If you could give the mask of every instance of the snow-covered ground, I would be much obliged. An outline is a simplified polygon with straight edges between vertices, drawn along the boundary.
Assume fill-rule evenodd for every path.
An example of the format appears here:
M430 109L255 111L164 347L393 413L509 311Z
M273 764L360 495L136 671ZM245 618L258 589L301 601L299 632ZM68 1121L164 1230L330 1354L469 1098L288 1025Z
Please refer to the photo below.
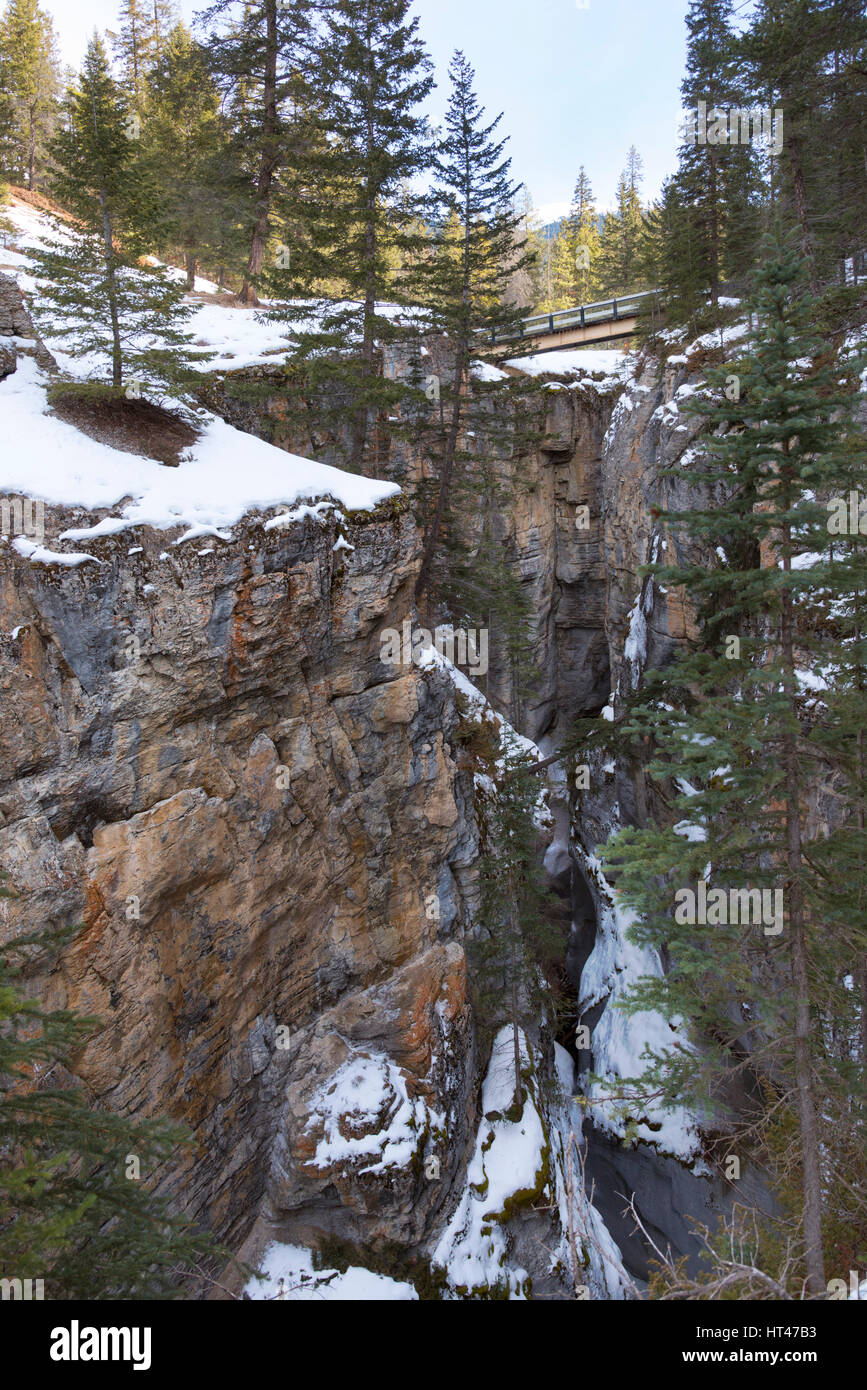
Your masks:
M92 510L118 509L95 526L67 532L60 540L81 541L145 524L158 528L186 528L182 541L211 535L226 543L232 539L231 529L250 509L297 508L275 522L283 526L311 511L295 504L329 497L348 511L370 510L401 491L396 484L366 479L288 453L234 428L205 410L198 412L199 437L176 468L102 444L49 413L46 397L47 378L30 356L20 356L16 371L0 383L0 413L9 446L0 465L0 493L32 496L50 504L79 506ZM200 306L192 325L193 335L212 346L214 362L232 355L232 366L266 359L279 340L279 329L258 322L254 311L207 305ZM27 251L57 234L44 215L23 203L16 203L8 215L17 228L17 251L0 247L0 268L12 272L27 293L39 293L28 267ZM27 555L33 563L80 564L93 558L84 553L37 548ZM73 375L84 376L95 364L67 356L47 339L61 366Z
M625 383L633 374L635 357L631 354L616 350L574 348L522 356L510 360L506 365L529 376L537 377L549 374L572 377L572 386L590 385L601 391L611 390Z
M396 484L374 481L286 453L207 414L202 420L202 433L177 468L165 467L155 460L113 449L47 413L44 376L31 358L22 357L15 372L0 384L0 407L6 436L12 443L0 464L0 492L35 496L48 503L82 506L89 509L115 508L124 498L133 498L118 508L118 516L66 534L65 539L79 541L146 523L156 528L189 527L185 540L213 534L225 541L231 540L229 529L249 510L293 505L304 499L331 497L348 510L368 510L401 491Z
M311 1252L299 1246L274 1242L267 1247L259 1270L266 1279L251 1278L243 1290L253 1301L417 1301L418 1296L413 1286L359 1267L350 1267L343 1273L333 1270L315 1270Z

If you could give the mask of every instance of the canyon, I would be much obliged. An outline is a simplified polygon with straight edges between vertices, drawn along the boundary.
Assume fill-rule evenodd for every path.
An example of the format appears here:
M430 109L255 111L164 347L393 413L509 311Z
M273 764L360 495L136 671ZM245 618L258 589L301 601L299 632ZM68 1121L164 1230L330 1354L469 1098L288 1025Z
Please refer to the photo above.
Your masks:
M95 1105L182 1121L192 1140L153 1181L253 1265L273 1241L326 1252L441 1297L625 1298L644 1286L652 1252L622 1200L632 1194L647 1234L683 1255L696 1250L690 1220L709 1221L732 1200L690 1115L623 1114L580 1076L591 1072L614 1084L667 1023L618 1011L618 999L639 974L662 966L626 939L627 918L599 865L598 850L616 825L642 822L651 796L639 767L612 754L591 756L588 788L571 787L571 760L548 768L540 849L563 927L563 975L573 1002L568 1029L546 1016L527 1016L520 1040L529 1096L522 1116L509 1116L502 1085L504 1037L482 1044L466 957L478 900L480 829L498 757L509 739L507 686L494 646L484 695L440 659L399 666L382 662L382 632L419 619L412 596L421 558L421 535L404 492L355 510L323 494L291 512L255 507L215 536L141 523L99 530L117 508L46 502L44 554L0 545L0 861L17 896L0 904L3 939L49 925L76 925L73 941L31 987L51 1003L99 1016L103 1026L76 1060L75 1073ZM557 355L504 369L526 380L544 443L503 463L510 501L497 517L498 533L532 601L532 654L541 678L518 733L553 758L580 719L615 721L647 669L663 665L691 630L691 614L641 569L666 552L710 563L695 544L669 533L657 513L696 498L688 467L699 423L679 411L715 350L703 341L671 361L647 352ZM279 368L240 368L208 383L207 406L232 427L290 453L299 446L280 393ZM4 280L2 390L46 352ZM377 476L406 485L421 463L397 450ZM268 390L257 405L231 388L254 378ZM589 1050L573 1046L578 1024L590 1028ZM87 545L66 564L62 544ZM339 442L320 461L340 467Z

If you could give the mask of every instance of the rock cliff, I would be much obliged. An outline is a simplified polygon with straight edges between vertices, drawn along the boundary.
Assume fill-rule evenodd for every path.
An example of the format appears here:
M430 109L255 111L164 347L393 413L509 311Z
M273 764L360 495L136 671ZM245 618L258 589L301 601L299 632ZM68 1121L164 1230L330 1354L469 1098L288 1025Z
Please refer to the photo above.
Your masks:
M315 1246L334 1240L380 1261L433 1262L452 1289L479 1290L479 1265L460 1275L475 1216L479 1167L511 1123L485 1100L464 943L472 929L478 830L477 789L466 747L467 703L442 667L390 667L380 660L382 632L410 618L421 543L406 500L393 498L372 511L344 514L331 502L285 522L255 511L206 548L146 525L92 538L75 568L0 546L0 861L19 897L1 907L4 937L52 922L81 926L41 987L52 1001L99 1015L105 1024L75 1066L94 1102L137 1114L161 1113L188 1124L194 1144L162 1178L189 1211L252 1256L271 1235ZM681 639L689 617L638 572L670 539L654 520L655 510L689 487L688 448L695 428L678 422L677 401L692 368L629 357L616 373L548 373L533 398L545 444L507 463L513 501L499 519L503 540L532 595L534 654L543 677L523 733L555 750L578 716L597 716ZM533 1086L534 1148L524 1187L502 1192L487 1284L544 1297L570 1296L569 1234L595 1296L620 1296L616 1253L602 1219L574 1184L567 1152L582 1119L569 1101L578 1056L555 1047L546 1020L529 1019L523 1045ZM600 766L585 804L554 774L548 867L575 925L564 950L577 1000L596 1030L617 999L623 938L607 885L592 877L592 851L614 823L640 813L643 788L633 769ZM686 1246L685 1217L708 1206L710 1191L646 1132L625 1180L645 1189L649 1224ZM224 395L222 414L283 448L293 442L276 386L257 414ZM46 507L47 542L98 520L98 509ZM589 998L581 970L606 932L615 944ZM614 1191L626 1172L615 1151L598 1169L601 1188ZM647 1259L623 1244L627 1269L641 1278ZM659 476L680 457L684 482ZM588 1061L603 1072L609 1061L597 1045ZM405 478L414 460L394 459L394 476Z

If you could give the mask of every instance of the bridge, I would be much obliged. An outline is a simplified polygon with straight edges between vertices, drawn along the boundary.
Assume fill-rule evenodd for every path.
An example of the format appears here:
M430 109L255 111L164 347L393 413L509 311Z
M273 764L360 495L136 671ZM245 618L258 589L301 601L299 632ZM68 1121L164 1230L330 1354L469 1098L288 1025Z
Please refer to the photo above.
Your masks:
M639 311L646 309L658 314L660 310L660 295L658 291L648 291L533 317L522 321L519 333L494 333L489 340L495 345L516 342L524 342L532 346L534 352L544 352L605 341L614 341L630 337L637 328Z

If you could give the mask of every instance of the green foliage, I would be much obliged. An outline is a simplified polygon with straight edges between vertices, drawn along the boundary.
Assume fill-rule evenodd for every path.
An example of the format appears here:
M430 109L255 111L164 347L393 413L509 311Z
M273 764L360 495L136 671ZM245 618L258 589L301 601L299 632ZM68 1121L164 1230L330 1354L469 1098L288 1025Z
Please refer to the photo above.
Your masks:
M359 473L376 464L386 418L404 393L379 370L380 352L398 341L406 341L410 324L398 314L382 312L385 300L413 303L411 276L405 271L395 283L395 253L408 265L425 247L420 229L423 201L410 186L427 161L426 126L418 108L431 89L430 65L418 36L418 20L408 18L409 0L338 0L325 15L311 80L317 102L300 115L292 166L280 208L281 219L295 234L286 254L279 253L265 281L282 303L268 317L289 325L290 365L305 368L304 389L321 400L324 427L346 434L350 466Z
M49 165L48 145L58 117L60 78L55 36L50 16L39 7L38 0L9 0L0 23L0 167L8 179L35 189L43 186Z
M143 114L140 169L158 190L162 220L161 250L178 249L186 263L188 288L193 289L197 262L203 259L216 266L225 263L228 247L235 245L233 261L239 264L245 211L245 184L235 167L229 123L222 113L220 92L212 74L207 50L195 42L187 28L179 23L167 37L161 56L149 73L146 91L141 99Z
M618 181L616 210L606 216L600 240L597 273L599 288L604 296L613 296L635 292L646 287L642 274L641 249L644 225L644 217L640 195L640 189L643 177L643 163L634 146L630 147L627 164Z
M693 479L715 500L705 508L664 514L670 524L706 541L720 565L655 566L660 583L684 586L702 623L700 641L649 682L647 703L631 715L631 732L654 739L655 751L646 774L668 792L674 820L622 831L607 848L622 899L640 914L632 938L657 949L669 963L664 977L642 980L627 999L630 1012L651 1007L693 1023L692 1041L649 1057L639 1085L674 1106L688 1097L715 1123L725 1122L727 1083L744 1068L774 1095L767 1114L777 1123L793 1105L797 1082L823 1096L824 1182L834 1183L835 1137L856 1125L865 1103L863 1059L853 1066L859 1006L852 984L867 951L867 922L858 870L863 849L863 775L857 734L864 721L862 597L867 579L863 539L829 536L826 498L838 490L867 485L862 441L850 422L857 365L827 360L812 331L812 299L798 287L803 263L779 238L769 249L750 301L759 325L741 361L709 373L711 389L693 404L710 426ZM703 927L678 916L676 893L706 880L712 888L781 890L786 921L773 931L727 919ZM806 1204L827 1201L808 1159L814 1141L808 1109L798 1106L797 1138L777 1179L784 1187L799 1171ZM835 831L818 840L807 816L808 785L820 770L833 777L843 816ZM821 675L826 690L817 713L800 670ZM723 389L733 370L740 380L740 399L732 402Z
M563 955L564 943L561 932L549 915L551 904L540 865L538 821L542 784L529 755L509 746L492 769L496 789L482 806L482 851L479 862L481 901L473 939L467 944L474 1000L487 1042L505 1022L512 1027L515 1057L515 1085L513 1103L519 1115L524 1102L518 1034L525 1018L538 1015L551 1003L544 971Z
M193 310L183 303L183 289L163 267L142 264L140 259L158 233L158 194L139 157L139 140L129 138L131 113L109 72L104 49L96 37L88 49L79 84L68 92L65 124L51 147L57 167L54 186L58 198L76 218L75 230L55 220L56 239L49 249L33 254L42 289L34 310L44 330L78 355L94 354L99 368L106 359L111 362L111 383L115 390L136 379L144 387L167 384L177 393L182 389L185 346L189 339L182 326Z

